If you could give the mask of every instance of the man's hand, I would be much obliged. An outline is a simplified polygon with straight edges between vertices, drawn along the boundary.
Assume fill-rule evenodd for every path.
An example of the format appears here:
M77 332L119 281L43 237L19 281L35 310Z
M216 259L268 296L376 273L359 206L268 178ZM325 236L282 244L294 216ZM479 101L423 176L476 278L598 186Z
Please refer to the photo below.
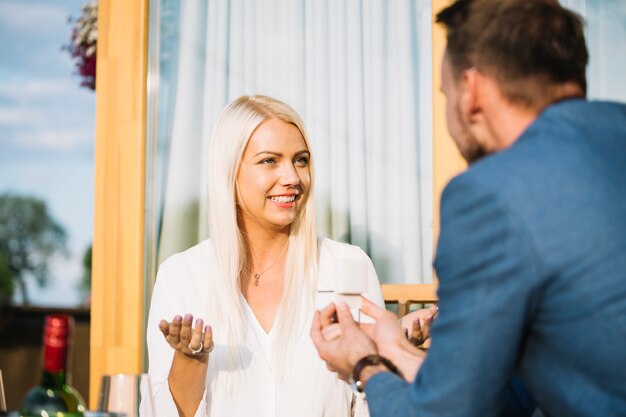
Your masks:
M392 355L404 344L408 343L405 331L401 326L395 314L390 311L380 307L363 297L362 302L361 311L374 319L376 323L368 324L364 323L360 325L362 330L374 341L381 355L393 360Z
M373 339L380 355L385 357L390 360L398 367L405 379L409 382L413 381L426 355L423 351L415 348L407 338L405 332L395 314L379 306L362 297L362 304L361 311L376 320L374 324L361 324L361 328Z
M313 320L310 334L319 355L326 362L329 369L337 372L341 379L348 381L355 365L358 360L368 355L377 353L376 345L359 327L354 321L347 305L341 303L337 306L333 303L321 311L316 311ZM333 319L336 313L337 322Z

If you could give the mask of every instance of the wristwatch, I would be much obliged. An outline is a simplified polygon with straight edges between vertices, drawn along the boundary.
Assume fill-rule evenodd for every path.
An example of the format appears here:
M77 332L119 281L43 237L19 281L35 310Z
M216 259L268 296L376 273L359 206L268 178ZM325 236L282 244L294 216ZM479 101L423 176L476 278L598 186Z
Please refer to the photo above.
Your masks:
M388 359L382 356L374 354L376 355L369 355L362 358L355 364L351 381L353 392L362 394L365 397L364 384L361 380L361 373L365 367L370 366L383 365L390 371L401 377L402 375L397 367Z
M352 377L350 380L350 385L353 393L356 398L364 399L366 398L366 394L362 385L361 381L355 381Z

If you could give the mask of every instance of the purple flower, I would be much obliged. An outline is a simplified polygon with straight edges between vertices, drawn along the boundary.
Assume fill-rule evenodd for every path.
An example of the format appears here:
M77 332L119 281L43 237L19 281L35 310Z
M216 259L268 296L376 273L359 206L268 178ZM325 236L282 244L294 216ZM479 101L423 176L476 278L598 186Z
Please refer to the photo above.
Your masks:
M67 50L75 62L76 72L81 78L80 86L95 90L96 65L97 47L97 18L98 6L97 1L91 1L82 5L82 15L77 19L69 18L69 22L73 24L71 35L71 41L68 45L64 45L62 49Z

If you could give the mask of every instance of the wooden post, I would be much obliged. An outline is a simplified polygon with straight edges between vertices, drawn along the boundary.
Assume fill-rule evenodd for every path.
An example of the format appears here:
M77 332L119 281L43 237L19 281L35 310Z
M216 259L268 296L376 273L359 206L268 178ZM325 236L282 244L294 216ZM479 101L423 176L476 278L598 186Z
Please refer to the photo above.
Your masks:
M146 76L148 20L148 0L100 0L98 14L97 77L96 82L95 223L93 248L90 367L90 408L95 409L101 375L111 373L141 373L144 341L143 322L143 275L145 148Z
M440 90L441 84L441 62L445 48L445 32L444 28L435 23L435 15L450 2L446 0L432 0L433 24L432 40L433 70L433 172L434 235L434 248L436 248L440 225L440 203L441 193L450 179L465 169L466 165L447 129L445 114L445 97Z

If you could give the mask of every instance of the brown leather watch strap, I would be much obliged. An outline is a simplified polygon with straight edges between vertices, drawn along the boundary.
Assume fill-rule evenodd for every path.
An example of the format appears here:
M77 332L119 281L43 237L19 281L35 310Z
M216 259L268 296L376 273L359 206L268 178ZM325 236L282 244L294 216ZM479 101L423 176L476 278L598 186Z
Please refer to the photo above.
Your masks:
M365 367L370 366L382 365L386 367L389 371L401 377L403 377L401 373L397 367L388 359L382 356L374 354L375 355L369 355L362 358L355 364L353 371L353 377L354 383L358 392L363 392L363 384L360 378L362 372Z

